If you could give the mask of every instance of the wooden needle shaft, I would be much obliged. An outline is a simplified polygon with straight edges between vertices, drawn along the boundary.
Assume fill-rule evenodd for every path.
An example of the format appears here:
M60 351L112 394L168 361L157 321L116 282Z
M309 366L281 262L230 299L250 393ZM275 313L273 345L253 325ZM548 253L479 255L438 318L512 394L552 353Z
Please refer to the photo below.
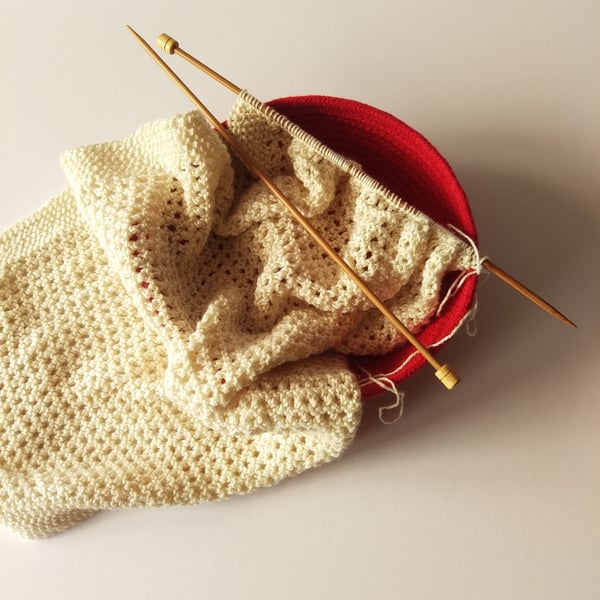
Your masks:
M184 50L180 48L179 43L167 34L163 33L158 38L157 43L162 49L170 54L175 54L183 58L226 87L235 94L238 94L243 90L217 72Z
M435 370L436 377L449 389L453 388L460 380L448 365L441 365L429 351L387 307L362 279L316 230L312 225L276 185L260 166L256 164L236 138L225 128L188 87L156 53L141 36L128 26L129 30L144 49L171 78L197 107L253 174L257 176L288 210L296 220L313 239L344 272L350 277L369 300L421 354L425 359Z
M490 272L522 294L535 304L553 316L572 327L577 327L574 323L554 307L531 290L486 258L481 264Z
M554 307L521 283L487 259L485 259L482 264L486 269L541 308L553 316L572 327L577 327L574 323ZM239 94L242 90L237 86L181 48L176 40L167 34L163 33L158 38L158 44L162 49L171 54L176 54L189 62L213 78L236 94Z

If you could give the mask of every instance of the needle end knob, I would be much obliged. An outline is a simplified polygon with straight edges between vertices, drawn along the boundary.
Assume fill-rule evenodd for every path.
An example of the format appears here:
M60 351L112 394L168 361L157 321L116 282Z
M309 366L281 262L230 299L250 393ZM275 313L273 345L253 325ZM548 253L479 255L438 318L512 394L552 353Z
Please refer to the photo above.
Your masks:
M166 33L163 33L158 36L157 41L159 47L166 52L170 54L174 54L176 49L179 47L179 43L174 39Z
M456 384L460 382L460 378L453 372L449 365L446 364L436 371L435 374L436 376L447 389L450 390L454 388Z

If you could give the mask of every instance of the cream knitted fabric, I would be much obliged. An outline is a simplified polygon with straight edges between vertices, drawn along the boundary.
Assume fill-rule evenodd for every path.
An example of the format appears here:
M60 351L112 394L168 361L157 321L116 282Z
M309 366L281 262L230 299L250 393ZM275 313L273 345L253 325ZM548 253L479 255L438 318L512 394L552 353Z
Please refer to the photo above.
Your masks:
M270 194L244 171L197 112L146 125L124 141L77 149L62 157L70 188L27 220L0 236L0 520L26 537L51 535L104 508L193 503L251 491L339 456L350 443L360 420L360 390L340 353L380 353L403 342L371 309L349 280L336 269ZM418 330L436 310L443 274L475 266L473 253L463 242L401 203L356 168L244 93L232 110L229 127L319 229L411 329Z

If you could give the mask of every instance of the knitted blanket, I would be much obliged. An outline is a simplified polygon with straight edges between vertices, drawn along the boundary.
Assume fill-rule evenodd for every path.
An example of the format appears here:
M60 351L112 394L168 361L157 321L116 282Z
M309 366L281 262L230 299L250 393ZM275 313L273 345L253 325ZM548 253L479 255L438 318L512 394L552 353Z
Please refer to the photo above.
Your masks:
M360 391L343 355L385 353L405 341L373 308L260 182L253 179L196 111L146 125L126 140L72 150L62 158L70 188L25 221L0 236L0 520L24 536L34 538L52 535L105 508L197 503L254 490L338 457L351 443L361 418ZM411 330L417 331L436 313L444 274L476 267L471 247L392 195L359 169L244 92L233 107L227 124L252 155L330 243Z

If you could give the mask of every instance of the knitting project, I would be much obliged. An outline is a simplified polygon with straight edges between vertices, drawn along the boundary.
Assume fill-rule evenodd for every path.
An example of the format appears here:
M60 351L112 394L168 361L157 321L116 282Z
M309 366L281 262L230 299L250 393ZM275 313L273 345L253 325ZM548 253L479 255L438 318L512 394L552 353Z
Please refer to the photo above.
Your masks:
M197 111L143 126L126 140L71 150L62 160L70 188L0 237L0 520L24 536L34 538L54 534L105 508L195 503L252 491L337 457L351 444L361 417L360 389L343 355L386 353L405 340L372 308L348 277L338 269L269 192L230 153ZM410 207L349 162L244 92L235 103L227 123L231 131L330 243L411 330L418 331L437 311L444 275L476 267L476 256L467 244Z

